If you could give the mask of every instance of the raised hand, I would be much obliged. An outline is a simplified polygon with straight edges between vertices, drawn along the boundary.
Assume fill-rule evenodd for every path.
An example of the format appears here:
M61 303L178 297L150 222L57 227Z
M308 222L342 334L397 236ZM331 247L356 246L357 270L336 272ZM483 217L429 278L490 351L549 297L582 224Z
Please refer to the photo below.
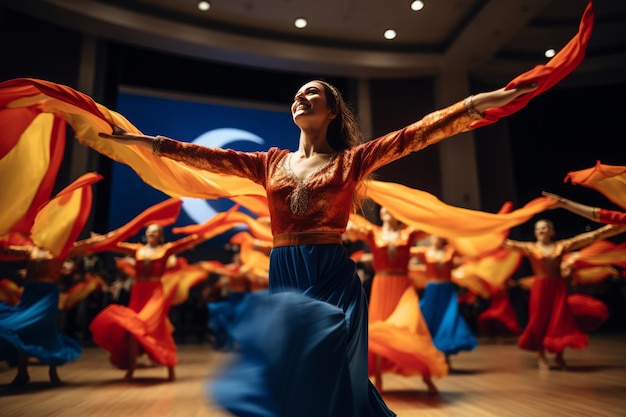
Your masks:
M535 83L531 84L521 85L515 88L507 90L503 88L489 92L481 93L474 95L472 99L474 107L477 112L482 113L487 109L505 106L521 95L534 91L538 88L538 84Z
M102 132L98 133L98 136L106 139L110 139L115 141L119 143L130 145L140 145L146 147L152 147L153 142L156 140L156 137L146 135L129 133L124 129L120 126L114 125L112 128L112 133L110 134Z

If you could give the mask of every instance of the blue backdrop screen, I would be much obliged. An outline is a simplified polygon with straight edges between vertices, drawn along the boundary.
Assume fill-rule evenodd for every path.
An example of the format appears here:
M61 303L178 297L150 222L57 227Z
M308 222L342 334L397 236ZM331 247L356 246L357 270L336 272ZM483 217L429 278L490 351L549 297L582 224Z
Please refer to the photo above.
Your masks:
M125 89L119 93L118 104L118 111L145 134L154 135L159 134L183 141L199 143L205 145L244 151L262 151L274 146L294 150L298 144L299 130L292 120L288 102L282 109L277 106L250 103L222 102L208 98L201 98L132 89ZM135 172L126 165L115 162L112 169L108 230L112 230L121 226L147 208L168 198L167 195L145 184ZM179 235L173 237L168 233L172 226L181 226L201 222L209 219L214 213L228 209L233 204L228 200L209 200L185 199L180 215L176 223L166 229L167 240L183 237ZM209 244L223 244L228 237L228 234L214 240Z

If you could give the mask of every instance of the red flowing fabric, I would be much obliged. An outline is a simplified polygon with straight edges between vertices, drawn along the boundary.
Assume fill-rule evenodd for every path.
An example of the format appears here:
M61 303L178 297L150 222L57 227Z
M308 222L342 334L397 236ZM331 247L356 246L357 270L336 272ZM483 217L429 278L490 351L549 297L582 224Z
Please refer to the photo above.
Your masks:
M520 335L521 331L515 311L510 301L508 293L504 290L491 297L489 307L478 315L477 320L477 326L481 333L490 337L507 337Z
M578 327L585 332L589 332L597 330L609 317L609 313L607 305L602 301L590 296L583 294L572 294L567 296L567 302Z
M117 229L106 234L103 239L89 246L88 252L93 253L107 251L116 248L117 243L124 241L138 233L141 229L151 224L157 224L163 226L169 225L177 220L182 204L182 200L178 198L172 198L156 204L148 208L124 225Z
M574 316L570 310L567 300L567 284L562 278L550 277L546 278L535 279L530 294L529 307L530 319L523 333L518 340L518 346L524 350L538 351L544 349L554 353L563 351L567 347L582 349L588 345L588 336L580 329Z
M587 46L592 32L594 15L593 2L589 1L581 20L578 33L569 41L567 45L546 64L537 66L531 70L520 75L507 84L506 89L512 89L525 84L538 83L538 88L532 92L522 95L503 107L488 109L482 119L472 123L471 128L477 128L497 122L501 118L512 114L523 108L534 97L552 87L568 75L581 63L585 56Z

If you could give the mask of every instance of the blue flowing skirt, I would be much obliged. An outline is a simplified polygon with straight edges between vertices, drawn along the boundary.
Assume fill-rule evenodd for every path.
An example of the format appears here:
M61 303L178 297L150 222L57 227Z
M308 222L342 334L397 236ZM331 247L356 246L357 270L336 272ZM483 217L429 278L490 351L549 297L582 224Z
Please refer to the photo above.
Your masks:
M4 360L13 365L17 362L17 350L22 350L30 357L36 357L40 362L50 365L61 365L77 359L82 353L82 348L78 342L58 332L58 314L59 290L56 283L36 282L27 282L24 286L24 290L19 303L13 306L0 302L0 360Z
M242 318L233 328L233 335L239 347L236 358L217 379L208 383L209 392L215 402L238 417L392 417L396 415L388 409L368 378L367 333L367 300L354 263L341 245L302 245L274 248L270 257L270 291L266 293L254 293L249 296Z
M471 351L477 346L478 342L459 310L458 305L458 297L455 285L449 282L430 282L426 286L420 302L421 311L431 333L435 347L447 355L457 354L461 351Z
M209 302L207 303L208 315L208 326L212 333L215 340L213 345L217 349L222 349L228 351L232 351L235 347L235 340L233 336L233 328L238 321L242 318L245 311L247 300L251 293L242 291L231 291L225 300Z

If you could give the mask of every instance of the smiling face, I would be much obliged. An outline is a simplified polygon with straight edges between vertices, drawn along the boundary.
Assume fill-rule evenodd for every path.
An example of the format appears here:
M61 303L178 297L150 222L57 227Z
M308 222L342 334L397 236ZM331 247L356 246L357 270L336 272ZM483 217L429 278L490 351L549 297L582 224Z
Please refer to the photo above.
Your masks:
M157 246L163 243L163 231L161 226L153 224L153 225L148 226L145 233L146 243L151 246Z
M294 101L291 107L292 115L294 122L302 129L308 129L319 128L323 126L327 126L336 115L330 107L327 100L326 91L323 85L318 81L311 81L301 87L294 97Z
M535 237L538 242L546 243L551 241L554 234L554 228L551 222L544 220L540 220L535 223L534 232Z
M385 207L381 207L380 211L379 212L381 220L383 223L388 225L394 228L398 228L399 224L397 220Z

